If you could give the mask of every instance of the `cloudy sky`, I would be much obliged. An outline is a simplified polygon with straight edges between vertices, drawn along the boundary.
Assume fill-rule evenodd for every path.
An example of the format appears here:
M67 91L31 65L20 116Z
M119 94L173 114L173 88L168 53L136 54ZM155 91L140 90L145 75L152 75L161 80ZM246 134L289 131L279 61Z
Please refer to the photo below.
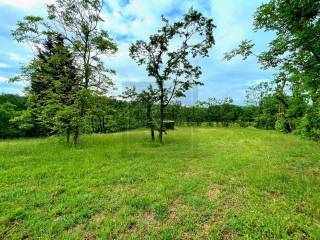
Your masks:
M258 52L264 49L272 37L272 33L259 32L255 34L252 30L252 18L255 10L264 0L106 0L103 15L105 21L103 25L105 29L109 31L118 44L119 52L113 57L105 60L108 66L116 70L117 74L114 78L119 91L129 83L134 82L138 85L150 81L143 67L138 66L128 57L128 48L131 43L139 39L146 40L150 34L155 33L161 25L161 15L163 14L172 20L177 19L191 7L202 12L206 16L212 18L217 26L214 33L216 44L210 53L210 57L198 61L203 71L202 79L205 85L190 93L190 101L204 100L212 96L219 98L232 97L237 104L244 104L245 89L252 84L272 78L272 71L262 71L254 58L243 61L239 58L226 62L222 60L224 52L231 50L243 39L253 39L257 44L256 51ZM16 43L9 34L18 21L26 15L36 15L45 16L45 5L50 1L46 0L0 0L0 93L8 93L23 94L24 83L7 83L8 79L19 74L19 67L28 62L32 57L30 50L27 46Z

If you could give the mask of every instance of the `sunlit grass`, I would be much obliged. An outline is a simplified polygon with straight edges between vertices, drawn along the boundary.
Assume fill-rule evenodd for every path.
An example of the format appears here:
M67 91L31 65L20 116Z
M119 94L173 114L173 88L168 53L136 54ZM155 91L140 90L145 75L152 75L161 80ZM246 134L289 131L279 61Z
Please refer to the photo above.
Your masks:
M4 141L0 142L0 239L40 238L45 239L177 239L282 239L320 239L320 144L305 140L293 135L285 135L271 131L231 128L190 128L177 128L165 136L164 146L150 143L148 131L141 130L105 135L83 136L78 147L68 147L60 138L27 139Z

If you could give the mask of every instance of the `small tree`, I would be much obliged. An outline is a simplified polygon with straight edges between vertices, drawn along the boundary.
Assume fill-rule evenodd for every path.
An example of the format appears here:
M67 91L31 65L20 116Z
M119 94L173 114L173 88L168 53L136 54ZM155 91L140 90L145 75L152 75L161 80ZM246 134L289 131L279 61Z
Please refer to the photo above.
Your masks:
M79 90L77 94L78 103L77 123L75 127L74 144L77 144L79 140L81 127L86 113L86 101L89 95L88 91L93 90L100 93L105 93L112 82L108 74L114 74L114 71L105 67L101 60L101 56L114 54L117 50L116 45L105 30L100 30L100 23L102 22L101 13L103 5L101 0L56 0L54 4L47 6L48 10L48 19L46 20L40 17L32 16L26 16L23 21L18 22L17 27L12 33L15 39L19 42L25 42L29 43L33 46L43 43L44 39L53 33L59 33L66 41L67 45L74 56L77 69L77 76L80 80L78 87Z
M195 85L200 85L203 83L199 79L201 74L201 70L200 66L196 66L191 63L190 59L199 56L204 57L208 57L208 51L214 44L213 30L215 26L212 19L208 19L198 12L190 8L188 13L183 16L182 20L170 24L168 19L162 17L164 25L157 34L151 35L148 42L139 40L130 47L130 56L140 65L145 65L149 76L155 78L158 90L160 112L159 135L159 141L162 142L164 127L163 123L164 119L164 110L173 98L184 96L184 93Z
M150 132L152 141L156 140L155 139L155 135L154 133L155 127L155 123L153 119L152 110L154 105L158 100L158 95L157 90L154 89L151 84L150 84L147 89L144 90L139 93L137 93L135 88L129 89L126 90L123 95L126 98L130 98L143 104L146 108L146 119L147 127L150 128Z

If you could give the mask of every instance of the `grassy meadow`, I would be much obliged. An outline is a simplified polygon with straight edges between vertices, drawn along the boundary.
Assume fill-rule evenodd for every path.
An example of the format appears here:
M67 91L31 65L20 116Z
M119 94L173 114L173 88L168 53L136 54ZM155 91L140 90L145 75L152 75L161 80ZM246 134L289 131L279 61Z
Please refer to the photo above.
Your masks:
M79 146L75 147L66 145L63 140L57 137L33 139L8 140L0 142L0 239L320 239L320 143L308 141L296 136L254 129L194 127L179 127L165 136L165 141L162 146L150 142L148 132L144 129L105 135L82 136Z

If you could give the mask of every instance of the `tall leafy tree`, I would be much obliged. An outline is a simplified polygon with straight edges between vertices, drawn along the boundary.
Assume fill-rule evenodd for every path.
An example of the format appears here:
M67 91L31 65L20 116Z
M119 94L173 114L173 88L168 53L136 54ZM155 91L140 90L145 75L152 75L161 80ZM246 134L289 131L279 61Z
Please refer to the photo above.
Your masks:
M156 81L159 93L160 120L159 127L159 141L162 142L164 127L163 121L164 121L165 108L173 98L184 96L184 93L195 85L202 85L200 78L201 72L201 67L191 63L191 59L198 56L207 58L209 50L214 44L213 30L215 26L212 19L207 18L197 11L190 9L188 13L183 16L182 20L172 23L164 17L162 17L164 25L156 34L150 36L148 42L140 40L130 46L130 56L140 65L145 65L149 76L153 77Z
M278 86L278 90L279 116L286 112L281 108L285 105L283 100L279 99L280 94L284 81L276 81L285 77L286 83L289 87L293 95L297 96L296 93L303 92L307 93L305 101L310 103L306 114L310 124L309 129L317 135L319 125L314 123L320 121L319 107L320 97L320 23L319 19L320 11L320 1L310 0L271 0L263 4L256 11L254 19L254 30L258 30L271 31L275 33L275 37L269 44L268 49L258 54L254 53L253 48L255 45L252 41L246 40L241 43L238 48L226 54L224 58L228 60L237 55L242 55L244 59L255 54L263 69L274 68L279 71L275 79ZM291 104L298 103L294 100ZM297 86L301 89L297 91Z
M103 5L101 0L56 0L54 4L48 6L48 18L44 19L40 17L32 16L27 16L17 24L17 28L13 31L13 35L18 42L28 42L34 45L41 44L48 35L56 32L62 35L65 40L67 45L75 58L75 64L77 68L77 76L80 80L79 84L78 99L79 101L77 125L75 127L74 144L78 143L87 108L86 101L90 95L90 89L100 93L105 93L109 88L112 82L110 76L114 71L105 67L100 56L114 54L117 50L116 44L106 31L100 28L103 21L101 17L101 13Z

